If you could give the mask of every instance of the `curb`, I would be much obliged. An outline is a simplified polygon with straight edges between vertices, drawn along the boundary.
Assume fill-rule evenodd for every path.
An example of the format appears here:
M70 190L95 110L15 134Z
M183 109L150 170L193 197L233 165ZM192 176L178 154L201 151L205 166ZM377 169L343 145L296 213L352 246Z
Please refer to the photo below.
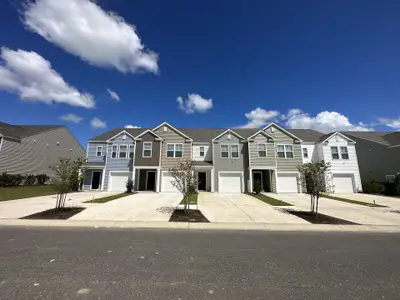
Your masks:
M300 224L282 224L260 223L196 223L174 222L137 222L115 221L91 221L69 220L32 220L10 219L0 219L0 226L9 227L17 226L28 227L42 227L93 228L109 228L154 229L183 229L206 230L232 230L265 231L297 231L320 232L370 232L393 233L400 233L400 225L330 225Z

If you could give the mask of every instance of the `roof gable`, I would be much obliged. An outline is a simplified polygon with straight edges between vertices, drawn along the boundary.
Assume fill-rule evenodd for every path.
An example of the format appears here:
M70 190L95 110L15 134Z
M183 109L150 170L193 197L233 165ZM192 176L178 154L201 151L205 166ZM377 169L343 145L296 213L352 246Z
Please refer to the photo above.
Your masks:
M232 134L236 136L238 138L244 140L244 137L243 137L234 131L230 129L227 129L227 130L223 132L217 136L212 139L212 141L214 141L220 138L226 134Z
M339 132L334 132L325 135L321 137L321 143L323 143L327 142L327 141L332 139L332 138L340 136L342 138L350 142L355 143L356 143L355 141L343 134Z
M162 140L162 138L150 129L148 129L146 130L140 134L136 136L136 139L138 139L142 137L143 136L148 133L161 140Z
M248 136L248 140L250 140L254 138L258 135L260 134L264 135L264 136L269 138L274 139L273 137L264 131L262 130L260 130L258 131L249 137Z
M152 129L154 132L163 126L167 126L168 127L183 137L191 141L193 141L192 138L191 138L168 123L166 122L164 122L162 123L156 127Z
M113 140L122 134L125 134L129 136L134 140L136 138L125 130L123 130L119 132L113 136L108 139L107 138L107 142Z
M267 129L272 127L272 128L274 127L279 130L286 134L287 135L299 141L303 141L301 139L292 133L280 126L272 122L273 123L271 123L262 129L263 131L267 131Z

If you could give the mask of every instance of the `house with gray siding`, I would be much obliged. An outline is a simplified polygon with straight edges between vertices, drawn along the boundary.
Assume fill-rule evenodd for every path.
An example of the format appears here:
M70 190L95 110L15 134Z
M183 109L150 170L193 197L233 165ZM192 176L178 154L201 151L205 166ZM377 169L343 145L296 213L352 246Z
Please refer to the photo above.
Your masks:
M11 125L0 121L0 173L5 172L12 174L46 174L52 177L53 173L48 166L58 163L60 157L75 159L85 157L85 150L65 126L57 125Z

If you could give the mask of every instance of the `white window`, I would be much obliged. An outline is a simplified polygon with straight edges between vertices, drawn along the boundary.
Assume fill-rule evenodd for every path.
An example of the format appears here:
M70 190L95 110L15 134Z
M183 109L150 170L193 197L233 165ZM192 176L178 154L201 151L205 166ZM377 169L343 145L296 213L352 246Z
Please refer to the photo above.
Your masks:
M338 147L331 147L331 151L332 159L335 160L339 159L339 156Z
M394 175L386 175L385 177L387 182L390 183L394 183L395 181L396 176Z
M183 157L183 144L167 144L167 157L170 158L178 158Z
M127 145L120 145L119 148L119 158L127 158Z
M303 158L308 159L308 149L307 148L303 148Z
M277 145L277 154L278 158L293 158L293 146L291 145Z
M145 157L152 157L152 142L143 142L143 147L142 156Z
M231 158L239 158L239 145L233 144L230 145L231 154Z
M347 160L349 159L348 148L344 146L345 147L340 147L341 157L343 159Z
M204 157L205 155L205 147L203 146L201 146L199 150L200 150L200 157Z
M103 147L101 146L97 146L96 151L96 155L97 157L101 157L103 153Z
M110 157L114 158L117 158L118 146L116 145L112 145L112 156Z
M129 157L131 160L134 156L134 149L135 145L129 145Z
M221 158L229 158L229 145L225 144L221 144L220 146Z
M258 153L258 157L266 157L267 155L266 144L261 143L257 145Z

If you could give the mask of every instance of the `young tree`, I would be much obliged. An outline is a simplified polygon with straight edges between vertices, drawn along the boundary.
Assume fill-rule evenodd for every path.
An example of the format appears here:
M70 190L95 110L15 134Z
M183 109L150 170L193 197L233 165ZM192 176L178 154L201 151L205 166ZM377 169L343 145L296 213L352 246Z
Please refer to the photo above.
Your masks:
M193 161L190 160L186 160L169 169L169 171L174 180L171 184L183 195L184 199L184 209L186 214L189 207L189 199L190 195L196 193L197 182L197 178L194 170Z
M322 162L308 163L301 165L297 167L300 175L301 184L306 193L310 195L310 210L316 214L318 214L319 199L322 193L330 193L333 187L332 184L332 180L331 176L329 172L330 168L330 163L325 163L323 160Z
M68 158L59 158L59 163L48 167L54 171L54 175L50 178L50 184L57 193L56 209L60 209L64 207L66 199L68 193L75 189L79 181L79 171L84 161L83 159L72 160Z

